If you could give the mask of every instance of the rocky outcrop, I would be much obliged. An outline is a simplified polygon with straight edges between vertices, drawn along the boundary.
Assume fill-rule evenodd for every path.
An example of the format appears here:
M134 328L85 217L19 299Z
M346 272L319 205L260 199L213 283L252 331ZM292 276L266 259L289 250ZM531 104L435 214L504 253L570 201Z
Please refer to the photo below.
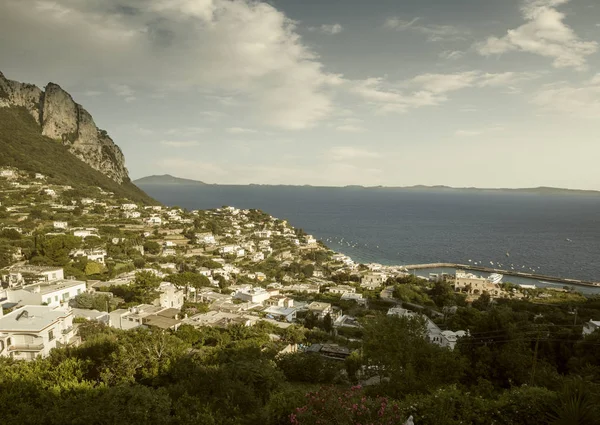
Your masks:
M69 94L56 84L50 82L43 91L33 85L9 80L0 72L0 107L20 106L25 107L41 127L42 134L50 138L58 140L67 146L70 152L84 162L118 183L129 181L128 173L125 167L123 153L104 130L98 129L91 115L80 105L75 102Z

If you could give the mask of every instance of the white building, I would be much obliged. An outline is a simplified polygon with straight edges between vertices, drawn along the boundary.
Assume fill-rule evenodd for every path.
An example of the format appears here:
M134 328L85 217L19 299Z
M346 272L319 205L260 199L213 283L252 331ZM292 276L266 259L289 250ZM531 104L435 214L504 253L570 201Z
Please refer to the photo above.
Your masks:
M280 321L292 322L295 320L296 316L297 309L292 307L287 307L271 306L262 311L267 314L267 318L271 318Z
M71 257L77 258L82 257L86 257L90 261L95 261L105 265L105 259L108 253L103 249L89 249L87 250L79 249L73 251L70 253Z
M385 283L387 279L387 275L385 273L377 272L371 272L363 276L361 280L361 287L371 289L375 289L381 287Z
M150 216L146 221L147 224L150 225L160 225L162 224L162 220L161 217L157 216Z
M339 286L334 286L329 288L328 291L329 293L338 294L342 295L348 293L355 293L356 291L357 290L353 287L348 285L337 285Z
M216 243L216 240L214 235L210 233L203 233L201 234L196 234L195 236L199 244L200 243L207 244L211 245Z
M52 307L57 307L61 305L67 304L70 299L86 291L86 282L73 280L61 280L46 284L36 284L28 285L18 289L10 289L6 292L8 301L20 305L40 305L45 304Z
M0 169L0 177L6 178L8 179L15 178L16 176L16 174L14 170L8 169Z
M262 288L258 287L257 288L253 288L245 290L241 290L235 293L234 298L239 299L243 301L254 303L262 303L271 297L271 293Z
M53 227L56 229L67 229L68 227L68 223L64 221L54 221L53 223Z
M57 195L55 191L54 190L49 188L46 188L42 190L43 193L49 196L54 197Z
M83 238L84 239L87 237L98 237L97 233L97 229L89 228L91 229L82 229L74 230L73 233L74 236Z
M181 309L184 303L184 291L178 288L170 282L162 282L158 289L160 293L159 301L161 307L170 308Z
M32 266L29 265L25 266L11 267L7 276L6 274L5 281L9 287L19 286L30 283L40 283L51 282L64 279L64 272L62 268L57 267Z
M269 230L258 230L260 231L255 231L254 234L257 237L263 239L267 239L271 238L272 234L273 233Z
M583 336L586 336L594 332L598 329L600 328L600 321L594 321L590 320L590 321L585 323L583 327Z
M466 331L458 331L454 332L449 330L443 331L429 318L427 316L398 307L389 308L387 315L389 316L404 317L409 317L413 318L422 317L425 321L427 332L427 339L432 343L453 350L459 338L466 336Z
M457 292L466 293L472 297L477 297L485 292L486 292L492 297L502 297L503 291L498 284L492 282L486 278L477 276L474 274L466 272L462 270L456 270L455 274L454 289Z
M306 238L306 244L309 245L313 245L317 244L317 240L311 235L307 235Z
M134 204L128 203L130 204L123 204L121 205L121 209L125 211L130 211L135 210L139 207L135 204Z
M322 319L328 314L332 315L333 312L332 305L328 303L318 302L314 301L307 305L307 309L315 314L320 319Z
M39 306L27 305L1 317L0 318L0 356L23 360L32 360L38 357L47 357L53 348L79 344L79 338L75 336L75 331L73 325L73 313L67 309L58 309L48 306Z
M141 213L137 211L125 211L124 216L129 219L139 218L141 217Z

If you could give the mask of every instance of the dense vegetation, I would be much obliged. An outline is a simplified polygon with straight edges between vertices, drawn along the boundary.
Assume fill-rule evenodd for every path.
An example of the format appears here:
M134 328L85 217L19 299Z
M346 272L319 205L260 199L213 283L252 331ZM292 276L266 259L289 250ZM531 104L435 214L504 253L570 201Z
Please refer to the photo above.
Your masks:
M33 173L41 173L48 177L48 182L84 189L89 186L96 186L114 193L116 197L124 197L136 202L151 204L158 203L129 181L119 184L110 179L81 161L69 152L65 146L42 135L40 128L24 108L0 108L0 166L9 166Z
M49 358L26 363L0 359L0 401L3 424L256 424L400 424L412 415L417 425L492 424L599 424L600 364L600 335L581 336L581 321L575 323L567 305L539 305L528 302L508 300L462 307L442 320L451 328L468 328L471 336L461 339L453 352L426 341L423 320L392 317L375 312L363 318L362 340L349 345L359 348L344 361L328 360L314 353L277 354L288 343L340 342L344 339L321 330L294 326L284 330L263 322L253 327L233 325L226 329L183 326L176 332L145 330L120 331L87 322L79 330L84 342L80 347L55 349ZM592 299L578 305L580 321L599 312L599 300Z

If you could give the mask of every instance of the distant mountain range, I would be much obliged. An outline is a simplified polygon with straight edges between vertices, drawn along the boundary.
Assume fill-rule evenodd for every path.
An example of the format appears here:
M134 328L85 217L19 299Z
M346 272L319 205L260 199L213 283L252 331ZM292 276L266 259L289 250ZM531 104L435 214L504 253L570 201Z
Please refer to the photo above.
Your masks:
M480 188L472 187L458 188L442 185L428 186L424 185L404 186L371 186L350 185L339 188L347 189L363 190L371 190L375 189L384 190L426 190L449 191L505 192L537 194L577 194L600 195L600 191L558 188L550 187L520 188ZM194 185L199 186L208 184L204 182L196 180L180 178L166 174L164 175L154 175L134 180L135 184L141 187L146 186L153 186ZM280 185L258 184L250 184L248 185L232 185L236 186L267 187L319 187L321 186L303 185ZM213 186L218 186L218 184L210 184Z

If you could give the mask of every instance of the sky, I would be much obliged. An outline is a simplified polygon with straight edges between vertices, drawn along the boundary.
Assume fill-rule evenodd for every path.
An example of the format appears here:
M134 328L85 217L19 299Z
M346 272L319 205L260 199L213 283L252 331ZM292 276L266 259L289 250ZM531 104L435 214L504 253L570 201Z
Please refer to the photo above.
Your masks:
M421 184L463 187L522 187L549 186L600 190L600 4L595 0L275 0L265 2L240 0L0 0L0 70L8 78L44 86L51 81L60 85L92 114L98 127L105 129L123 150L132 179L161 173L221 184L282 184L400 186Z

